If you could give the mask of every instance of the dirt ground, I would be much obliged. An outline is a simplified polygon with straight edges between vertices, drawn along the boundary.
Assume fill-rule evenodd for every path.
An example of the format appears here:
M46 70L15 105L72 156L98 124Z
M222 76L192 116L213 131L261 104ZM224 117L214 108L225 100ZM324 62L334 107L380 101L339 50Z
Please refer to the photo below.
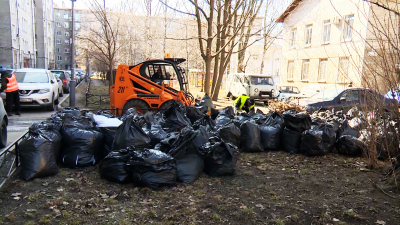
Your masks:
M238 159L236 175L230 177L212 178L204 174L192 184L179 184L175 187L158 190L136 187L132 184L123 185L109 182L100 178L97 166L76 170L61 168L60 173L55 176L27 182L20 180L17 173L0 191L0 222L7 224L180 224L386 224L400 224L400 215L399 194L381 190L375 185L382 178L377 171L369 171L364 168L365 163L359 158L348 158L337 155L309 158L298 155L290 155L284 152L242 153Z
M241 153L238 158L236 175L227 177L213 178L204 174L192 184L178 184L174 187L157 190L146 188L136 187L132 184L116 184L100 178L98 166L75 170L61 167L58 175L26 182L19 179L18 171L0 190L0 223L5 224L282 224L400 224L400 194L380 187L381 182L384 178L382 170L367 170L365 159L345 157L337 154L332 154L321 157L305 157L301 155L292 155L281 152Z

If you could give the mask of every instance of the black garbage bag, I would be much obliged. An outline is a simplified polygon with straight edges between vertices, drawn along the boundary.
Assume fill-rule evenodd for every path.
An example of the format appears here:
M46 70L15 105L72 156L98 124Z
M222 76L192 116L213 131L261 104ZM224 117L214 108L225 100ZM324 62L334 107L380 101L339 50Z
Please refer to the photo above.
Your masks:
M283 129L284 127L284 120L282 116L279 113L275 112L269 112L271 113L267 114L266 119L264 124L267 125L271 126L278 125Z
M165 137L160 143L159 143L155 145L154 149L157 150L161 151L165 153L167 153L173 148L173 144L176 140L178 138L179 134L178 132L174 132L170 133L167 133L166 139Z
M203 136L199 130L195 131L189 128L184 128L180 133L178 137L173 144L173 148L167 153L176 159L177 173L177 177L178 181L181 181L186 183L190 183L196 180L200 176L202 172L204 167L204 163L203 159L199 156L198 148L195 143L195 139L199 136L201 139ZM196 143L201 144L207 143L208 140L202 140L202 143Z
M53 122L43 121L45 122L37 123L33 124L30 128L34 130L40 130L40 133L48 138L53 142L54 146L54 153L56 160L57 163L61 163L61 158L62 140L62 136L58 129L59 124L51 123Z
M281 139L283 132L283 128L277 123L276 123L272 125L268 125L262 124L263 125L258 125L259 127L261 138L261 142L264 149L264 151L271 151L280 150L281 148L281 144L282 140Z
M209 133L204 126L200 126L195 132L196 135L194 139L193 140L193 144L198 148L203 145L209 141L210 135Z
M221 110L219 114L216 118L215 121L217 125L218 126L222 126L226 124L231 122L235 117L233 108L230 106Z
M250 116L252 120L256 122L256 124L264 124L267 118L267 116L263 114L260 110L257 109L257 112L254 113L252 110L249 114L249 116Z
M212 100L207 93L206 93L204 97L201 99L200 106L205 106L207 107L207 111L212 111L210 110L214 108L214 106Z
M209 131L210 130L214 131L216 126L216 124L208 115L204 115L203 117L198 120L194 122L193 127L194 129L198 129L201 126L209 127Z
M62 132L65 128L66 127L76 127L82 129L95 129L95 122L89 117L82 117L84 116L74 117L70 115L72 114L67 114L64 118L64 124L63 122Z
M241 151L244 152L261 152L263 151L263 147L261 141L260 129L257 125L251 122L245 122L240 126L241 136Z
M134 148L127 147L129 148L110 152L99 164L99 171L101 177L110 181L120 183L128 183L132 182L132 177L131 173L127 170L126 165L130 159Z
M184 128L184 127L189 126L191 127L192 125L189 119L183 114L179 108L179 105L175 102L172 106L167 109L164 113L165 120L164 127L165 128L167 132L172 132L179 131Z
M239 128L233 123L228 123L217 130L218 135L224 142L233 144L234 145L239 148L242 146L240 146L241 138L241 133L240 128Z
M155 189L164 186L171 186L176 184L177 177L176 164L176 160L169 155L160 151L155 150L151 149L145 149L141 151L135 151L133 152L130 160L126 164L128 171L132 172L132 179L134 183L140 185L148 187Z
M305 113L297 113L297 114L292 111L288 110L290 111L285 111L283 114L283 116L285 127L287 127L293 130L297 131L302 132L311 128L311 119L309 115Z
M104 137L104 154L102 155L107 156L111 151L112 153L112 147L114 140L118 127L100 127L100 131L101 131Z
M300 150L301 140L302 132L285 127L283 131L282 140L283 149L287 152L290 153L295 154L299 152Z
M186 113L187 119L188 117L192 124L196 122L198 120L202 118L206 115L207 111L207 107L206 106L202 107L186 106ZM205 113L204 111L205 108Z
M219 114L219 110L212 108L211 111L211 115L210 116L212 120L215 120Z
M96 130L87 128L81 128L79 123L72 123L68 124L64 124L63 129L62 135L63 139L62 158L63 163L70 168L85 167L93 165L101 159L104 155L104 137L102 133Z
M113 150L117 150L124 149L131 146L134 146L136 150L142 150L150 147L151 140L149 137L137 124L133 122L133 115L129 115L118 128L115 135L114 141L112 147Z
M355 129L356 128L351 128L349 125L348 120L344 120L340 127L338 131L338 137L345 135L349 135L356 138L360 137L360 133L359 130Z
M57 165L55 153L55 145L53 141L43 133L43 131L34 127L29 129L29 133L28 137L21 142L19 146L19 155L21 166L20 175L21 179L26 180L31 180L36 178L45 177L57 174L59 171Z
M349 135L343 135L339 137L336 144L336 148L339 154L354 156L360 155L362 152L366 147L364 143L356 138L356 137Z
M199 150L204 160L204 172L210 176L215 176L213 177L221 176L234 175L236 168L237 156L238 152L237 147L229 143L226 143L220 140L216 142L209 142L202 146L201 146Z
M308 156L321 156L325 155L330 151L324 147L322 138L323 134L323 131L318 129L311 129L304 131L302 134L300 152L301 153Z
M152 146L154 146L159 143L166 138L168 134L166 133L168 132L164 131L161 125L161 124L156 123L152 123L150 128L149 133L148 135L151 141L150 144Z
M61 111L61 114L64 115L69 114L75 117L77 117L81 116L81 112L79 108L75 107L76 108L65 107L67 108L63 108Z
M240 124L246 123L244 122L249 121L253 118L248 114L249 113L243 112L241 113L237 116L237 120L239 121Z
M57 116L57 114L53 113L51 117L47 119L46 118L46 122L53 124L54 129L61 133L62 125L63 125L63 121L61 117Z

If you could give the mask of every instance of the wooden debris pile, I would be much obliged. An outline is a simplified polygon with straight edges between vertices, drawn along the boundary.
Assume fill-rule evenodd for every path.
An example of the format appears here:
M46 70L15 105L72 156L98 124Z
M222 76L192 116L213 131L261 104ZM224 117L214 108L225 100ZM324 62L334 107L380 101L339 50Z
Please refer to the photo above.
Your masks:
M297 113L300 112L304 111L308 108L305 106L301 106L296 103L297 102L291 101L269 101L268 103L268 107L269 111L275 111L281 114L286 111L289 110L291 110Z

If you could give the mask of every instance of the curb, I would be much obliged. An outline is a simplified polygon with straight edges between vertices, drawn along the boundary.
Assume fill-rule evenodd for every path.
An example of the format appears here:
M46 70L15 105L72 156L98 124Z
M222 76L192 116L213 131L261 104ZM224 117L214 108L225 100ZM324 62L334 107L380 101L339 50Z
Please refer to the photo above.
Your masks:
M67 99L69 99L70 94L68 94L63 100L59 102L58 106L62 105ZM75 90L85 81L82 80L75 88Z

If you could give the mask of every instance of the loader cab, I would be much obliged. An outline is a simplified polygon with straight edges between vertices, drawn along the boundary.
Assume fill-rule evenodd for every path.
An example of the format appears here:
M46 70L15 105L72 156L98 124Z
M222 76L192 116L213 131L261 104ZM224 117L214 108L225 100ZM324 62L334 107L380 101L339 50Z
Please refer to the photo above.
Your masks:
M179 90L188 91L187 81L184 70L178 65L186 60L182 60L170 59L166 59L164 60L151 60L145 61L139 70L140 74L141 75L160 85L163 84L167 88L176 92Z

